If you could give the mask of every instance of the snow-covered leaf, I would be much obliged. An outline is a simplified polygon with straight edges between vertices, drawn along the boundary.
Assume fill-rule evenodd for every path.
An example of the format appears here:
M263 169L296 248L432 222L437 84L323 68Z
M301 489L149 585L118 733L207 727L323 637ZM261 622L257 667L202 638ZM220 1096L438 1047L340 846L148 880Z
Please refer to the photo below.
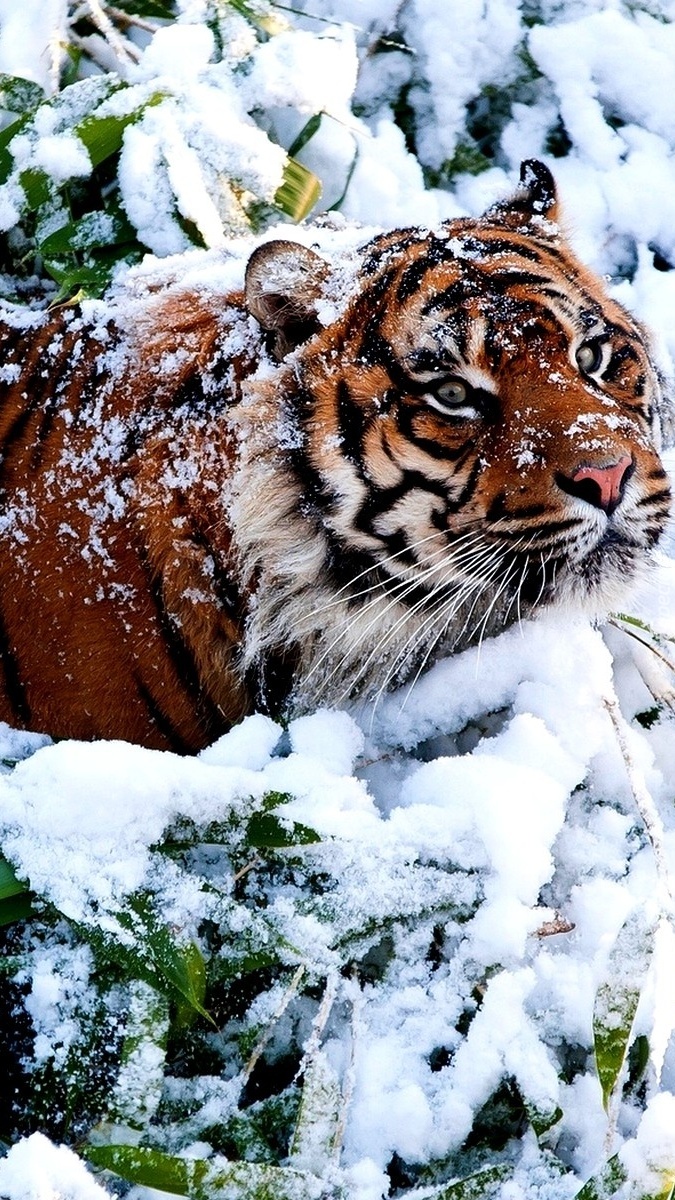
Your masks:
M638 906L629 916L621 928L610 953L607 975L596 992L593 1023L596 1065L602 1088L603 1102L606 1107L621 1075L630 1043L633 1022L653 951L655 922L653 917Z
M233 1163L218 1157L209 1160L177 1157L150 1148L111 1145L100 1147L87 1147L85 1153L89 1161L100 1169L113 1171L129 1182L185 1197L189 1200L231 1200L235 1196L246 1196L247 1200L299 1200L316 1200L327 1195L319 1180L305 1172L255 1163Z

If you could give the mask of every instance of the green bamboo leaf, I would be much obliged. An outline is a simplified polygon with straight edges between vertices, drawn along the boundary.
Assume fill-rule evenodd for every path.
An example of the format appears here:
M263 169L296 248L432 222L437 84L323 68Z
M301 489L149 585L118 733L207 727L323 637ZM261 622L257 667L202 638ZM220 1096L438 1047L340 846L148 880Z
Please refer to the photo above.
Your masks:
M425 1200L487 1200L497 1186L509 1178L512 1173L512 1168L506 1165L497 1165L482 1169L463 1178L441 1186L437 1191L431 1194L425 1189L424 1194ZM415 1193L411 1193L410 1200L414 1200Z
M321 194L321 184L317 177L295 159L289 158L286 163L283 174L283 181L275 194L274 203L279 208L294 221L300 221L305 218L317 202Z
M0 926L5 926L26 919L33 915L33 904L28 885L18 879L14 870L7 860L0 856Z
M173 0L116 0L116 8L132 15L151 18L170 20L175 20L176 12Z
M33 905L29 894L24 894L19 896L6 898L0 901L0 926L5 926L23 920L30 918L34 912Z
M62 47L64 54L60 83L62 91L73 84L78 81L78 75L83 53L82 47L77 47L69 43Z
M53 303L59 303L65 300L72 302L91 297L96 298L102 296L109 286L116 269L120 264L129 264L140 260L143 253L142 248L138 245L123 243L118 246L108 246L95 249L79 262L73 254L66 258L43 256L43 268L60 286Z
M121 149L124 130L134 120L137 114L133 113L120 116L115 115L103 116L91 115L85 118L74 128L74 132L84 144L94 168Z
M268 811L286 803L292 802L293 797L291 793L280 792L276 791L265 792L262 798L262 806L264 811Z
M19 182L26 196L28 208L34 210L42 206L52 197L53 183L49 175L40 169L28 168L21 172L19 176Z
M120 924L133 935L134 943L128 969L136 971L136 976L162 991L179 1004L181 1018L186 1010L183 1006L211 1021L213 1020L203 1004L206 988L206 969L201 949L193 942L179 939L156 917L147 896L136 896L130 903L130 909L116 914ZM103 959L109 955L110 948L106 943L96 948Z
M121 115L99 115L95 113L86 117L75 126L73 132L81 140L88 152L93 169L120 150L125 129L140 118L145 110L158 104L165 98L165 93L155 93L143 106Z
M28 886L20 881L17 877L13 868L7 860L0 856L0 900L19 895L28 891Z
M134 228L122 212L107 212L98 210L86 214L78 220L66 224L48 234L39 244L40 252L47 257L56 257L70 253L134 242L136 236Z
M158 970L188 1009L202 1016L212 1023L212 1018L204 1006L206 986L206 969L203 956L199 948L194 942L182 943L174 939L166 927L159 925L148 934L147 946L153 961ZM186 1015L184 1008L179 1014L179 1019L184 1022Z
M654 925L641 908L636 908L629 916L620 930L610 955L608 966L608 977L600 984L595 1000L593 1024L596 1066L601 1084L605 1110L621 1074L629 1047L633 1023L643 984L649 965L653 948Z
M255 1163L231 1162L220 1156L207 1160L185 1159L148 1148L123 1145L86 1147L83 1152L93 1166L116 1173L131 1183L186 1197L190 1200L231 1200L238 1196L256 1200L318 1200L324 1190L317 1177L293 1169Z
M29 113L12 122L0 132L0 184L5 183L14 168L14 158L8 148L13 138L23 129L30 119L31 114Z
M338 1079L323 1050L318 1050L312 1057L305 1070L298 1118L290 1152L290 1160L296 1165L321 1175L330 1163L335 1151L335 1142L339 1125L342 1102L342 1095Z
M60 286L59 291L53 302L58 303L66 299L78 301L90 297L100 297L110 284L113 272L118 260L92 262L74 265L57 259L45 258L43 264L46 271Z
M205 1164L204 1160L189 1160L151 1149L121 1145L85 1146L83 1153L95 1167L113 1172L131 1183L182 1196L194 1196L203 1179Z
M21 77L8 74L0 73L0 108L15 113L24 114L35 109L44 98L44 92L41 86L31 80Z
M123 1123L137 1129L144 1129L153 1118L160 1102L164 1079L165 1054L169 1030L169 1011L167 998L142 980L133 980L129 987L126 1021L120 1059L120 1067L107 1114L107 1120L116 1124Z
M618 1155L614 1155L596 1175L589 1179L575 1196L573 1200L610 1200L617 1192L627 1178L626 1173L619 1159Z
M537 1138L541 1138L544 1134L558 1123L564 1114L561 1108L557 1107L551 1111L544 1111L537 1109L526 1100L524 1102L528 1118Z
M282 823L279 818L268 812L254 814L249 821L246 836L247 844L254 848L284 848L296 845L314 844L321 841L320 836L311 828L301 823L294 822L287 826Z
M649 625L643 620L635 616L621 612L613 614L616 619L625 623L636 627L643 631L651 634L654 632Z
M310 117L309 119L300 131L288 150L288 154L291 159L298 154L317 132L321 124L323 116L323 112L319 112Z

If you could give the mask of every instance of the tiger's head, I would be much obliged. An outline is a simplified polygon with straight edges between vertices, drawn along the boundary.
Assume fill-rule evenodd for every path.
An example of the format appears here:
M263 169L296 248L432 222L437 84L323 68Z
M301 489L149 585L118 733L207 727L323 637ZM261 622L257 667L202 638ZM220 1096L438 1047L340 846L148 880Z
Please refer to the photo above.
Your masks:
M275 593L252 630L252 656L275 642L302 641L305 673L343 683L353 677L367 686L404 677L442 649L460 649L549 604L574 604L596 614L614 607L645 566L669 515L670 489L659 455L662 388L643 330L575 256L560 231L555 183L543 163L523 163L520 189L512 200L496 205L481 218L450 221L438 231L407 229L384 235L365 247L357 291L341 317L322 329L315 314L329 268L318 254L285 241L261 246L249 263L246 288L248 307L268 332L273 352L286 363L271 385L274 433L266 449L259 438L251 444L276 464L276 504L280 468L287 482L288 538L271 553L262 528L273 496L263 483L243 506L245 548ZM299 543L307 546L304 569L290 547ZM337 698L333 684L326 684L325 696Z

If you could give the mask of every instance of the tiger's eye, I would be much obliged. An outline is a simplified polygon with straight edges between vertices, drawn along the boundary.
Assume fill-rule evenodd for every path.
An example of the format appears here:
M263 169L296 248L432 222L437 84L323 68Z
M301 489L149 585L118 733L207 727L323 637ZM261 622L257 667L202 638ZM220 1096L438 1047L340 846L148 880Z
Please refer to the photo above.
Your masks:
M444 383L437 388L435 393L438 399L449 407L464 405L467 401L469 391L468 386L461 380L455 378Z
M587 342L580 345L576 352L576 361L580 370L588 374L592 373L601 367L603 359L603 354L602 345L598 343Z

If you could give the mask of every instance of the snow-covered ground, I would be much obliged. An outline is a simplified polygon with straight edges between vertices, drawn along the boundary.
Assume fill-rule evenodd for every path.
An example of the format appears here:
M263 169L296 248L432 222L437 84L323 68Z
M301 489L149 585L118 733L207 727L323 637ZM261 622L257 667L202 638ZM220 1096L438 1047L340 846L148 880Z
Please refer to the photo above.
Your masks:
M286 730L254 715L194 760L116 743L50 743L44 738L2 729L0 759L18 763L0 777L0 848L22 879L51 907L23 942L14 965L35 1035L31 1071L77 1073L73 1064L96 1054L93 1029L98 1021L118 1046L127 1031L133 997L120 983L105 982L97 952L103 942L123 956L137 938L138 896L148 897L183 945L200 944L206 955L206 928L239 969L266 946L277 972L253 990L246 1013L229 1014L209 1044L209 1069L163 1064L160 1017L153 1035L145 1030L152 1054L135 1067L132 1054L99 1104L94 1142L141 1144L225 1170L224 1152L211 1135L238 1120L246 1057L238 1040L266 1035L268 1062L284 1064L291 1048L315 1119L301 1118L286 1166L300 1173L268 1185L277 1191L255 1192L248 1184L190 1194L380 1199L397 1187L401 1195L435 1198L470 1193L443 1191L443 1181L486 1169L482 1192L501 1200L566 1200L614 1160L614 1182L585 1195L669 1197L675 1183L675 563L667 539L641 592L625 601L628 619L593 628L582 618L557 613L510 630L482 647L438 664L408 693L383 698L373 711L316 712ZM250 187L274 192L287 148L315 113L325 114L299 156L324 182L324 209L339 201L329 235L348 250L362 235L353 223L368 227L433 223L462 212L478 212L513 188L521 158L544 157L558 178L568 229L579 254L599 272L610 277L615 294L655 330L665 366L675 357L675 4L672 0L303 0L306 18L272 10L289 28L256 42L248 25L220 5L223 54L217 52L208 0L180 0L181 21L158 32L137 61L124 65L135 102L166 87L168 98L128 129L119 169L124 207L146 244L158 256L188 249L177 213L197 224L210 251L191 251L185 268L209 281L216 249L239 253L223 232L223 212L213 198L217 171L237 172L246 157ZM98 1200L114 1193L61 1139L55 1114L0 1161L0 1195L10 1200ZM56 32L66 28L66 0L0 0L0 68L51 87ZM17 168L83 173L79 149L57 121L28 134L17 149ZM262 846L240 832L271 795L291 843L300 825L319 837L292 852L278 848L270 868ZM0 188L0 227L10 230L22 203L14 178ZM611 1031L634 1047L622 1075L605 1045ZM192 852L168 855L164 843L194 831ZM88 1136L85 1126L61 1134L72 1146ZM207 831L229 827L236 850ZM162 274L155 260L137 269Z

